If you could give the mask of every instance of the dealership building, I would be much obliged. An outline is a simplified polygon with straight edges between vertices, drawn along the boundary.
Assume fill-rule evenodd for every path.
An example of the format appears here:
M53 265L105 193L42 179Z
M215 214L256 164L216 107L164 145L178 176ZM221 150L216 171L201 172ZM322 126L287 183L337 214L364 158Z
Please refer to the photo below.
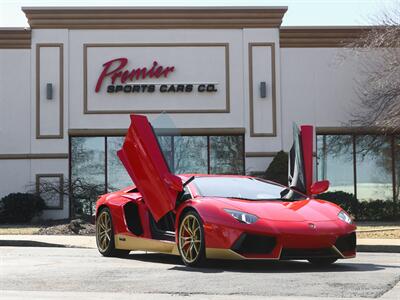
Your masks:
M170 168L177 173L214 173L249 174L264 171L279 150L289 151L292 141L292 123L315 125L316 136L315 151L318 160L317 179L328 178L331 182L331 190L342 190L353 193L361 200L393 200L396 196L396 136L382 136L382 155L357 153L358 143L376 134L372 129L354 130L345 125L357 109L357 85L359 71L357 59L347 58L345 44L360 36L367 28L355 27L280 27L287 7L216 7L210 8L166 7L70 8L31 7L22 9L28 20L29 28L0 28L0 198L12 192L36 191L44 182L65 187L65 183L83 182L100 186L106 192L132 184L116 155L130 122L129 113L145 114L152 121ZM45 198L47 207L42 218L60 219L70 217L70 198L62 193ZM347 141L350 151L331 155L327 148L331 138ZM382 157L389 161L382 164Z

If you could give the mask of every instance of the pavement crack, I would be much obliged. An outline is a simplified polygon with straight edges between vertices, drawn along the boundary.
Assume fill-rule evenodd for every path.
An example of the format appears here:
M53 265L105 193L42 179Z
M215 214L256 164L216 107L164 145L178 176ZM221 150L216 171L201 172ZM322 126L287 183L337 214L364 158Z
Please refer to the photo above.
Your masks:
M388 283L382 291L377 294L375 298L379 298L384 296L384 295L392 290L400 281L400 275L395 278L395 279L392 283Z

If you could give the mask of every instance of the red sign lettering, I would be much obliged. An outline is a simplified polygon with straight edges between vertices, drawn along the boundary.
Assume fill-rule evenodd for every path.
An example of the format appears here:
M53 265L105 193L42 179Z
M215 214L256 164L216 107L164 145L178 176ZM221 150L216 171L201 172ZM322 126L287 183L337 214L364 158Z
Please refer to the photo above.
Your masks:
M128 58L118 58L109 61L103 64L103 69L99 77L95 88L95 92L99 92L103 83L106 78L111 78L111 83L114 84L119 80L122 84L128 81L139 80L141 79L152 78L168 77L169 74L174 71L175 67L171 66L164 67L160 65L155 60L150 68L143 67L130 70L124 69L128 63Z

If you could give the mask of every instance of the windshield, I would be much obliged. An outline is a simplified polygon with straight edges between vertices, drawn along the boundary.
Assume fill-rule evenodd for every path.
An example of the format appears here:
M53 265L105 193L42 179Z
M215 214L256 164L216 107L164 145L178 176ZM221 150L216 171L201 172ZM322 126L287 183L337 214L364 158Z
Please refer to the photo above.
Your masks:
M291 189L256 178L236 177L196 177L193 182L196 187L198 192L201 196L212 197L221 197L242 199L251 200L295 200L308 198L306 196Z

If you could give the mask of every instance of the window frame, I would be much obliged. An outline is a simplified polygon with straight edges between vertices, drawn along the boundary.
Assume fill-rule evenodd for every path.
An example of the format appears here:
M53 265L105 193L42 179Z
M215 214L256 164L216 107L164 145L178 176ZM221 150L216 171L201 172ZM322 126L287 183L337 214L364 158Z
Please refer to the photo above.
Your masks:
M113 137L124 137L125 134L87 134L89 135L82 134L77 135L69 135L69 153L68 157L69 181L71 184L72 174L72 139L81 137L94 138L104 138L104 157L105 161L104 166L104 187L104 193L109 193L108 178L108 138ZM245 157L245 136L243 133L239 134L204 134L184 134L180 135L164 133L165 134L159 134L159 136L171 136L171 145L172 165L174 165L174 153L175 155L174 138L176 136L186 136L190 137L201 136L205 136L207 139L207 174L210 174L211 167L210 156L211 147L210 144L210 136L238 136L242 138L242 148L243 152L242 154L243 160L242 169L242 173L237 175L244 175L246 170L245 165L246 160ZM70 190L71 190L71 185L69 186Z
M317 127L315 138L316 149L316 153L318 153L318 136L346 135L351 136L352 138L352 151L353 173L353 183L354 195L356 199L358 199L357 192L357 146L356 148L357 141L357 137L369 135L382 136L386 136L374 130L368 131L363 131L361 132L353 130L347 130L347 128L343 128L343 130L319 130ZM398 175L396 171L396 160L395 141L396 137L400 138L399 134L391 134L387 135L391 149L391 163L392 185L392 198L391 200L395 203L397 203L396 194L397 190L396 181ZM316 178L319 178L319 169L316 165ZM326 147L326 144L324 143L323 147ZM317 163L318 161L318 157L316 157ZM398 159L400 160L400 156Z

